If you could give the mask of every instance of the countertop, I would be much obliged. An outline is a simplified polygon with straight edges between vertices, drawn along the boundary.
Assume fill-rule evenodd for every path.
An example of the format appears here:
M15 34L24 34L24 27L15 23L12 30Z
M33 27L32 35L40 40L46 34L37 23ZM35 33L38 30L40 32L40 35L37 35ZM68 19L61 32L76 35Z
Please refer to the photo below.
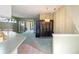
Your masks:
M26 38L21 35L11 31L9 31L8 34L9 37L6 39L6 41L0 43L0 54L10 54L11 53L21 45L19 44L23 44L22 43L25 39Z
M53 36L53 53L56 54L79 54L79 34L52 34Z

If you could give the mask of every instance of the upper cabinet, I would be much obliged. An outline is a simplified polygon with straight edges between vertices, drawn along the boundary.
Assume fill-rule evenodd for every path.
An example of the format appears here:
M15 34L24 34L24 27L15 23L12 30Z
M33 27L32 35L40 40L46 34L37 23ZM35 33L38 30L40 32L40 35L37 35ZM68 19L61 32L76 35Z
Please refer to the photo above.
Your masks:
M11 17L11 5L0 5L0 16L7 17Z

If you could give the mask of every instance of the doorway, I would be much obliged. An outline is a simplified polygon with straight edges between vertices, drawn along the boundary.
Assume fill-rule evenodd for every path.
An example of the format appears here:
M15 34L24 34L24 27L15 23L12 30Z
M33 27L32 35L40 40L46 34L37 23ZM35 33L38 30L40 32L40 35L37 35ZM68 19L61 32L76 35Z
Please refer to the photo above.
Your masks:
M27 32L34 32L34 21L32 20L29 21L28 19L26 22L26 26Z

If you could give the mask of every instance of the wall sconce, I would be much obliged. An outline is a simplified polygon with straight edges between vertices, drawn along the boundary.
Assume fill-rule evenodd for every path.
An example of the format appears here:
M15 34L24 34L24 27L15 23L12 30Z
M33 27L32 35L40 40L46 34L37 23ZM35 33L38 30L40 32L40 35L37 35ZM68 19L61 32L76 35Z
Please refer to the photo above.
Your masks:
M45 22L50 22L50 19L45 19Z

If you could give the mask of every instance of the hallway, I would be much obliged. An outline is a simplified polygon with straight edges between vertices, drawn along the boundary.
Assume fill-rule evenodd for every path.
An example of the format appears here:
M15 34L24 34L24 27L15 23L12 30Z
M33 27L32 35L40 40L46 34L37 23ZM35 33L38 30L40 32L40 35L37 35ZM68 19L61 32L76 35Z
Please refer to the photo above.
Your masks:
M29 32L24 32L22 35L26 37L26 39L18 49L18 53L21 54L31 54L29 53L34 54L45 53L43 54L47 53L48 54L52 52L51 49L52 51L52 43L51 45L52 41L52 37L44 37L36 38L34 33L33 32L27 33Z

